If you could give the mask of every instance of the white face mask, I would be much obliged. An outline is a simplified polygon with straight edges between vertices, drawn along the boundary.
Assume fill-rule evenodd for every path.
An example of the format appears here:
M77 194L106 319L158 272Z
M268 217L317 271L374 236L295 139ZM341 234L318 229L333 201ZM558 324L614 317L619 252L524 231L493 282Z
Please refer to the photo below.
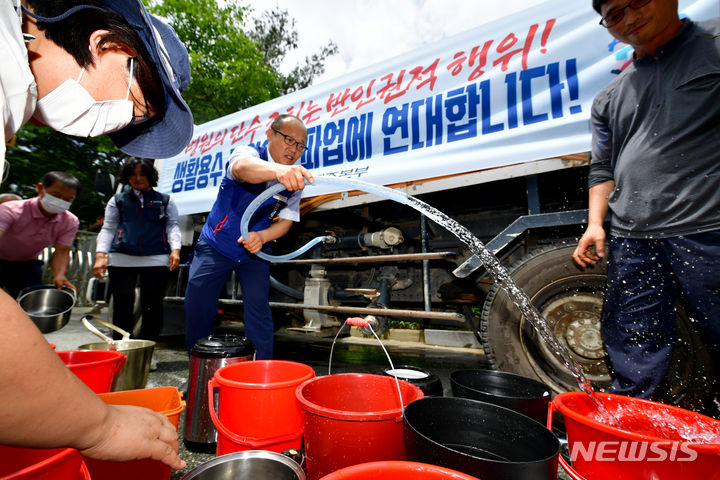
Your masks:
M79 84L86 67L83 67L77 80L69 79L38 101L33 117L38 121L60 132L70 135L84 137L94 137L122 129L132 121L133 115L133 102L128 100L133 76L133 59L130 58L130 78L125 100L95 101L88 91Z
M51 214L57 214L65 211L69 209L72 203L51 195L46 192L39 200L40 203L45 211Z

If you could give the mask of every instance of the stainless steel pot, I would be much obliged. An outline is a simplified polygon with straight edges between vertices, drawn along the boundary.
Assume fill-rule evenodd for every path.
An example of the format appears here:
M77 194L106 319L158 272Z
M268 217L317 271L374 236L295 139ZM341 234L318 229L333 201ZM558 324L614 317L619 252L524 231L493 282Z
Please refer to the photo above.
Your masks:
M116 376L111 387L111 391L121 391L145 388L147 381L154 348L156 343L148 340L129 339L129 333L114 325L86 314L82 319L83 325L96 335L106 341L102 343L92 343L79 346L80 350L116 350L126 355L127 359L121 370ZM122 334L123 340L114 340L104 335L88 322L94 320Z
M40 330L43 333L49 333L58 330L66 325L70 318L72 310L76 302L76 292L71 288L64 286L60 289L53 285L36 285L23 289L18 296L18 303L22 309L30 318Z
M217 457L193 469L182 477L181 480L223 480L227 479L240 480L305 480L305 474L300 466L293 460L279 453L261 450L251 450L231 453Z

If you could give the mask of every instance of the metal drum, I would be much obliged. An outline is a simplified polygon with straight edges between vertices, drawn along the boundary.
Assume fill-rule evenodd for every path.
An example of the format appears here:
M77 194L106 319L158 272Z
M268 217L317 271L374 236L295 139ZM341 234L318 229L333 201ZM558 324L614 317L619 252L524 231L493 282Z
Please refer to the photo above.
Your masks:
M187 448L193 451L215 451L217 436L217 432L210 418L208 402L208 381L213 378L215 372L226 365L253 360L255 352L254 346L247 338L228 334L206 337L198 340L191 350L190 367L184 435L184 441Z

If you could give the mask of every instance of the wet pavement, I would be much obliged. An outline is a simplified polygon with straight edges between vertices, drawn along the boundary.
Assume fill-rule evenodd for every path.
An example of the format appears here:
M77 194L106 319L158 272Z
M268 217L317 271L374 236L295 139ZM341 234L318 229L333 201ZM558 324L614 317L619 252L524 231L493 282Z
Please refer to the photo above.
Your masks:
M392 341L384 342L396 367L403 365L412 365L426 369L440 378L445 396L452 396L449 375L453 370L487 368L487 363L481 352L470 352L466 349L454 348L411 347L408 343ZM336 344L333 352L332 373L356 372L361 373L380 373L389 366L387 358L375 339L359 339L347 337ZM275 359L288 360L304 363L313 367L317 375L327 375L332 338L320 338L309 335L301 337L280 333L276 335ZM166 386L181 387L188 377L189 362L182 337L163 337L154 350L158 369L149 373L147 388ZM57 350L73 350L84 344L101 342L99 338L88 331L80 322L80 318L87 313L97 314L98 318L106 319L104 311L94 311L88 308L76 308L69 323L63 329L44 335L47 340L56 345ZM180 455L187 463L186 469L174 472L171 480L178 480L193 468L213 458L214 454L191 452L181 443ZM183 438L185 415L183 410L179 424L179 436ZM565 480L570 478L561 470L558 479ZM101 331L109 336L110 330L100 326Z

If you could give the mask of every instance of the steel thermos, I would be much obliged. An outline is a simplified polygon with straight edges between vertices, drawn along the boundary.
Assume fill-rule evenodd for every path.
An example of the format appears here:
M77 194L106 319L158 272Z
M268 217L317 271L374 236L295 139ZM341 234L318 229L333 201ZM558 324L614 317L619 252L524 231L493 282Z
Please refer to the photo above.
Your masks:
M217 432L209 416L208 397L208 382L217 370L227 365L240 362L254 360L255 349L251 342L246 338L235 335L218 335L203 338L197 341L190 353L190 368L184 436L184 441L187 448L193 451L214 451L217 438Z

